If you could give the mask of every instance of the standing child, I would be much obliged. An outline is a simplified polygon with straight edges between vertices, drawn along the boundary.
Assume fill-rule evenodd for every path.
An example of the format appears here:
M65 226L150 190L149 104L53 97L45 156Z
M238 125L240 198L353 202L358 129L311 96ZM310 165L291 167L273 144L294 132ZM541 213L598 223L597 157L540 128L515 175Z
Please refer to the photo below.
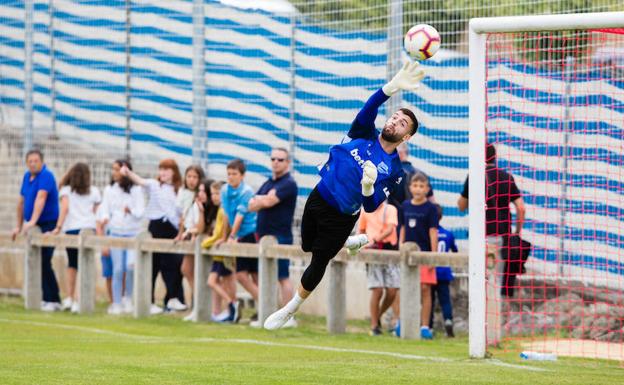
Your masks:
M116 160L111 166L111 184L105 188L102 203L98 209L99 233L114 237L133 238L141 231L143 214L145 210L144 194L141 188L133 183L129 178L121 175L121 167L127 167L130 171L133 167L127 160ZM129 313L133 310L132 301L134 265L137 252L133 249L124 249L112 248L108 253L110 257L112 282L112 303L108 310L109 314L117 315L123 312Z
M227 173L227 183L221 190L221 203L225 213L228 218L231 230L228 240L231 243L256 243L255 237L257 214L248 210L249 202L254 195L254 191L244 181L244 176L246 171L246 167L243 161L239 159L234 159L228 163L226 167ZM236 258L236 276L237 280L253 298L256 304L258 300L258 260L254 258ZM251 322L257 322L252 315Z
M176 208L177 193L181 186L182 180L177 163L174 159L165 159L159 162L157 179L144 179L126 167L122 167L121 174L128 177L136 184L143 187L146 191L148 196L148 203L144 214L149 220L148 230L154 238L167 239L173 239L177 236L180 222L181 212ZM185 303L182 282L181 266L183 257L175 253L152 253L152 305L150 309L151 314L163 313L163 309L154 303L154 291L156 279L160 272L166 287L166 294L164 300L165 310L170 311L183 311L187 309Z
M79 162L73 165L61 180L59 184L60 208L60 214L56 226L52 233L57 234L62 231L67 234L77 235L83 229L96 229L96 223L95 212L101 200L100 190L91 185L91 177L89 168L87 164ZM78 250L74 248L67 248L68 264L67 273L68 295L63 301L62 306L63 310L71 310L71 312L79 312L75 289L78 265Z
M382 335L381 326L381 318L384 313L392 304L400 286L400 270L396 264L367 264L368 287L371 291L370 305L371 325L370 335ZM397 250L397 236L398 216L396 207L385 201L373 213L360 212L359 232L367 235L369 242L368 247L381 250Z
M234 264L231 258L227 258L216 256L213 259L212 269L209 275L208 282L208 286L218 295L218 301L213 301L213 320L220 322L238 322L239 318L238 308L238 304L236 300L236 282L233 274ZM210 188L212 204L218 208L216 212L210 215L214 218L214 227L210 237L206 238L202 243L202 248L210 248L218 245L226 241L229 230L229 226L228 219L221 204L221 194L222 182L214 182ZM219 303L223 300L228 304L227 315L218 314L220 311Z
M191 165L185 170L183 187L178 191L176 205L181 214L180 225L177 240L187 240L192 237L191 233L195 230L199 222L198 210L202 204L198 205L194 204L202 181L204 180L204 172L200 165ZM188 282L192 293L194 285L194 255L184 255L181 267L181 272Z
M412 195L412 200L406 200L403 204L403 216L402 221L403 225L400 234L400 242L415 242L419 246L421 251L430 251L438 249L438 215L435 206L427 198L427 194L430 188L428 178L422 172L418 172L410 179L410 191ZM434 267L424 266L420 266L422 307L421 314L421 338L426 339L432 339L433 335L429 326L429 322L431 311L431 286L436 284L436 276Z
M436 294L442 311L445 330L447 337L454 337L452 305L450 294L449 285L454 278L451 267L436 267L436 272L437 284L432 287L432 308L435 304ZM453 233L438 225L438 247L437 251L442 252L458 252ZM438 221L441 221L443 214L443 210L440 205L435 204L438 215ZM433 328L433 312L432 310L429 324L429 328Z

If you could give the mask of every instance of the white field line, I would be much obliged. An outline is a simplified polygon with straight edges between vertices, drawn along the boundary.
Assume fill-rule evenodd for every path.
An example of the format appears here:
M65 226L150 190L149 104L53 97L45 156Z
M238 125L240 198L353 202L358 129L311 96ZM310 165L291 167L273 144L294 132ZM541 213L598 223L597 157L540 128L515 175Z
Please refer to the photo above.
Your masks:
M354 349L312 345L282 343L250 339L206 338L171 338L155 336L150 336L111 331L103 329L73 325L41 322L0 318L0 322L20 324L45 327L50 327L71 330L75 330L84 332L117 337L130 338L136 342L147 343L206 343L210 342L223 343L234 343L252 345L293 348L309 350L325 351L343 353L352 353L390 357L411 360L422 360L446 363L462 361L443 357L431 357L401 353L360 349ZM546 371L546 369L534 367L506 363L498 360L487 359L480 361L475 361L498 366L533 371Z

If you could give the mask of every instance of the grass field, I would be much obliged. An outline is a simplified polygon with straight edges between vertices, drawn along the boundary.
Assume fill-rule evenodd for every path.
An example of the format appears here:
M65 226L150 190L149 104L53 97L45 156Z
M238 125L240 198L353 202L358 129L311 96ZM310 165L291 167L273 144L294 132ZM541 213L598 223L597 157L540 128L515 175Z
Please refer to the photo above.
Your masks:
M619 362L575 359L561 359L556 362L522 361L516 353L492 352L494 359L482 360L467 360L467 340L466 336L453 339L439 338L433 341L402 341L392 336L368 337L365 322L350 322L348 335L330 336L323 330L323 319L305 317L300 319L300 328L275 332L253 329L244 325L189 324L171 315L138 320L128 317L113 317L99 313L90 317L62 313L48 314L24 310L20 299L0 297L0 383L5 384L242 384L393 384L624 384L624 370Z

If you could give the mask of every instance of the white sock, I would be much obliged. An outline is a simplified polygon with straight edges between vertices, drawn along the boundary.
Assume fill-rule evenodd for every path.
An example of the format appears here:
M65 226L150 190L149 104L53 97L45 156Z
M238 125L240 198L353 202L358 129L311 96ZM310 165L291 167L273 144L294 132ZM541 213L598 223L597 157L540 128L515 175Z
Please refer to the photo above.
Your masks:
M289 312L293 313L297 312L301 304L304 302L305 298L302 298L297 291L293 297L285 306L285 307Z

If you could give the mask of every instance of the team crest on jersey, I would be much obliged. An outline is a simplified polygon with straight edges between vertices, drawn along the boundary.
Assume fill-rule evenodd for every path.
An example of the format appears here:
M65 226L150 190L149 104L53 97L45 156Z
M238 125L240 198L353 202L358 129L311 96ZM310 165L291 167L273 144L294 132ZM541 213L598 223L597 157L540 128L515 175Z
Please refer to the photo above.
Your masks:
M409 218L408 224L410 228L414 228L416 226L417 220L413 218L411 218L410 220Z
M383 161L379 163L377 167L378 172L382 174L389 174L389 168Z

